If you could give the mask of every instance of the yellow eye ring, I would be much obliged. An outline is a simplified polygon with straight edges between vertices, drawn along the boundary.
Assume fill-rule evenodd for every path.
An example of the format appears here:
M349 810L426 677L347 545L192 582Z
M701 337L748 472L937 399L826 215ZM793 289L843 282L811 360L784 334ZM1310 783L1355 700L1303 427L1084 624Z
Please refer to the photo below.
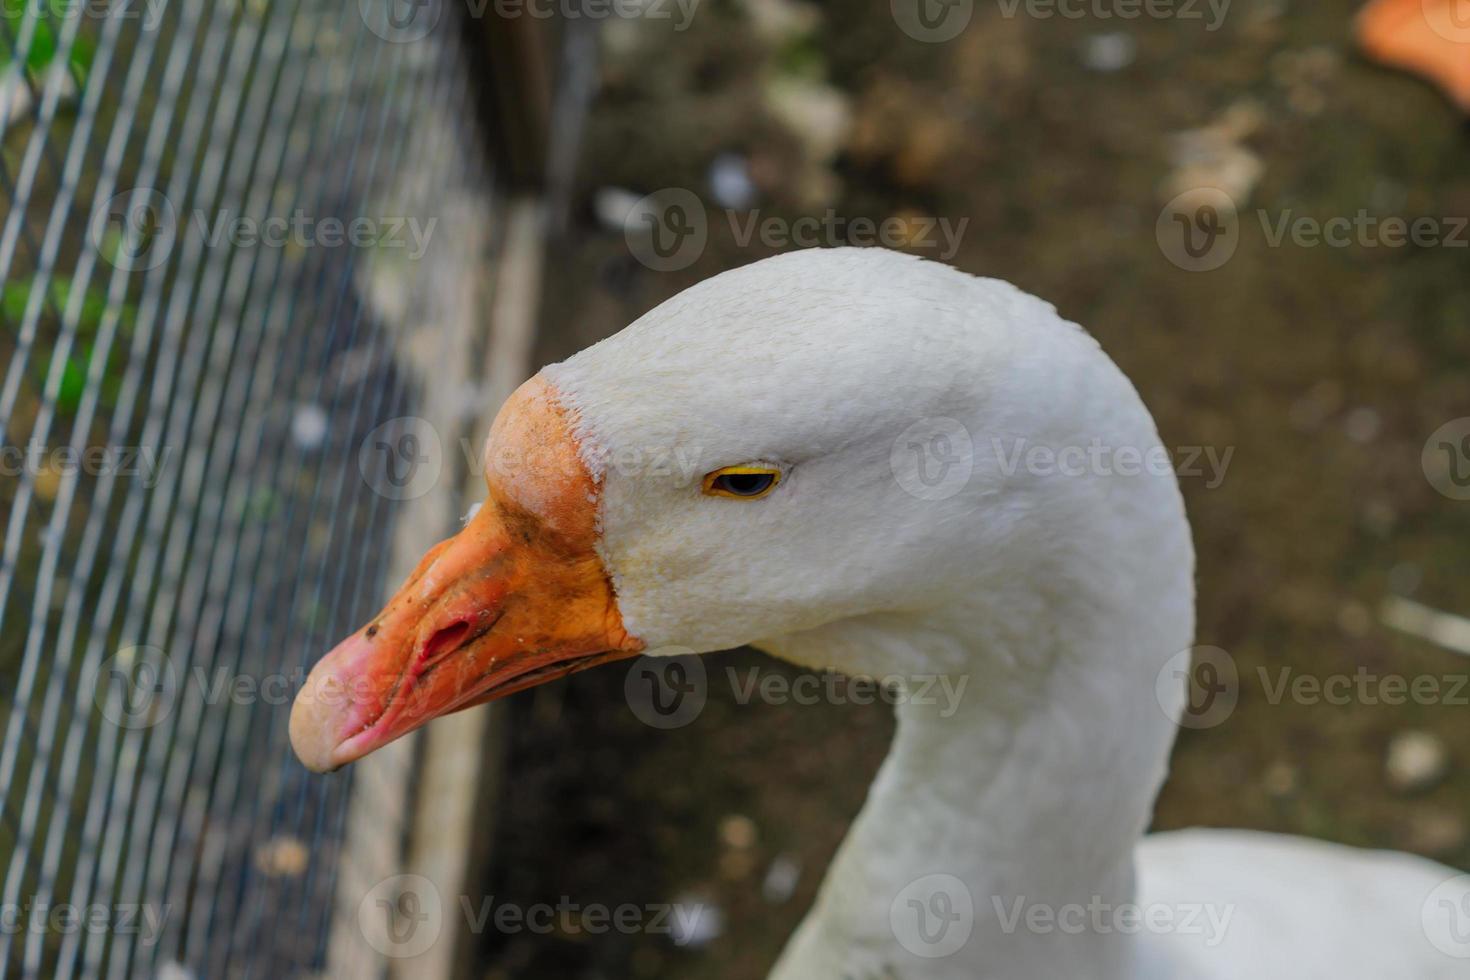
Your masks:
M725 467L705 474L701 487L706 495L745 500L759 499L769 494L780 481L781 473L779 469L767 466L742 465Z

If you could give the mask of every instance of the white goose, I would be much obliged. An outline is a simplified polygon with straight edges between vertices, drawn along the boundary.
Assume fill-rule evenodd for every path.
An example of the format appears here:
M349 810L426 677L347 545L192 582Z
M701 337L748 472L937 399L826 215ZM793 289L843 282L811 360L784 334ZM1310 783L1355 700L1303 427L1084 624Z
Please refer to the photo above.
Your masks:
M1470 887L1451 870L1423 860L1256 833L1195 831L1144 837L1185 697L1183 679L1158 690L1161 668L1193 642L1193 551L1176 479L1156 466L1125 466L1123 451L1158 451L1156 428L1133 387L1086 333L1016 288L880 249L838 249L791 253L714 277L668 301L617 335L538 374L501 408L487 446L488 500L465 530L432 550L384 611L315 667L291 714L292 743L307 766L324 771L347 763L436 716L613 659L681 647L704 653L748 643L799 664L860 675L971 678L953 715L916 698L899 705L896 741L812 908L771 975L782 980L1060 980L1064 978L1445 979L1469 977ZM1015 465L1017 446L1117 451L1117 465Z

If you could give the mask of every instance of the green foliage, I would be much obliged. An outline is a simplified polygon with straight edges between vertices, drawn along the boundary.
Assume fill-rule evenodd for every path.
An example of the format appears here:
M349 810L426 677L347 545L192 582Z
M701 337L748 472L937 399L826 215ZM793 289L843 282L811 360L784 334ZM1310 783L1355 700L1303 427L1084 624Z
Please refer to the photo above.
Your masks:
M98 332L109 309L108 297L99 289L90 286L83 295L76 326L77 344L62 369L57 405L64 412L75 412L82 398ZM20 323L30 302L34 280L6 282L0 288L0 314L7 323L15 325ZM108 409L114 404L126 355L116 338L111 346L111 355L102 379L101 404ZM43 322L65 309L73 281L67 277L54 277L51 282L50 303L42 309ZM35 377L38 385L43 385L51 370L53 344L41 339L38 343L35 361ZM131 336L138 311L133 304L123 303L115 309L118 337ZM54 331L41 330L41 337L54 336Z
M30 16L37 19L32 40L25 61L25 66L34 78L55 61L66 18L80 15L77 9L69 0L0 0L0 18L5 36L0 43L0 69L8 68L15 60L14 48L20 37L24 21ZM66 57L79 88L84 84L96 54L96 40L85 30L79 30Z
M78 335L87 339L96 335L110 304L105 292L95 286L89 286L83 296L77 325ZM19 324L31 299L33 280L5 282L0 288L0 313L10 324ZM43 308L43 316L56 314L65 309L74 282L67 276L54 276L51 280L50 306ZM117 310L119 332L129 335L136 320L137 310L133 304L122 303Z

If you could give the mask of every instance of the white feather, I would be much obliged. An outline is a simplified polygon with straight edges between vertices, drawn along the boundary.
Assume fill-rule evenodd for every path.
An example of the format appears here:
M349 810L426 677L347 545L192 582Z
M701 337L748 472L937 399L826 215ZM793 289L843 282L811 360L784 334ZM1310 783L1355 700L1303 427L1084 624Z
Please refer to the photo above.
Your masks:
M800 664L874 676L941 674L966 686L960 709L947 715L926 704L900 704L897 739L815 902L772 975L783 980L1050 980L1054 978L1442 978L1470 976L1470 964L1437 950L1418 923L1426 896L1453 872L1417 859L1380 857L1309 841L1225 832L1171 834L1140 841L1166 770L1184 689L1156 690L1163 665L1193 643L1193 549L1174 474L1094 466L1070 475L1018 465L1017 447L1101 447L1147 454L1160 449L1154 424L1133 387L1086 333L1016 288L876 248L796 252L723 274L683 292L615 336L543 372L560 393L601 490L601 547L627 628L653 648L721 649L748 642ZM904 934L915 882L940 873L960 882L972 909L968 941L938 957ZM928 500L900 470L929 447L903 440L940 428L952 436L943 446L968 479ZM750 502L701 494L704 472L753 460L779 464L784 477L770 496ZM1044 912L1064 916L1075 904L1177 917L1170 931L1044 927ZM1179 922L1194 905L1223 923L1210 944ZM1041 916L1017 922L1018 907Z

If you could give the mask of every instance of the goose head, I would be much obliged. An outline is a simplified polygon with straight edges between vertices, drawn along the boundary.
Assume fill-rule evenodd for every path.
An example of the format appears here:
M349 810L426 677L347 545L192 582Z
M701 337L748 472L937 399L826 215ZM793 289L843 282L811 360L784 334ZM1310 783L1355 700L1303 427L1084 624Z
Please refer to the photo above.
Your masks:
M1157 555L1187 554L1187 539L1115 519L1122 510L1155 505L1183 520L1173 479L1150 480L1124 504L1099 473L1059 474L1027 463L1034 447L1154 446L1157 437L1131 386L1083 331L1057 317L1051 307L999 281L978 279L933 263L874 248L790 253L719 275L678 294L616 335L534 376L500 408L484 451L487 499L460 534L434 547L380 613L318 662L292 709L291 742L307 766L323 771L348 763L437 716L593 666L642 653L700 653L751 644L807 665L875 676L942 670L1017 670L1053 655L1024 640L1067 603L1108 608L1124 590L1157 588ZM1153 563L1130 559L1157 537Z

